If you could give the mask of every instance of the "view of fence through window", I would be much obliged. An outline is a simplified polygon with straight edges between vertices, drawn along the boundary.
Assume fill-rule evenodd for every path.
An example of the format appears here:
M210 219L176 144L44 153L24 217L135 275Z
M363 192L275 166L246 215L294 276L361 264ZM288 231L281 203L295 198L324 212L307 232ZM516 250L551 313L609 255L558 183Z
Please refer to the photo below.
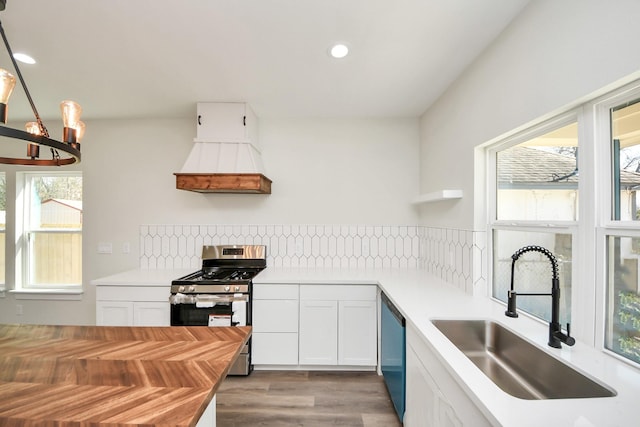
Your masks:
M25 227L24 234L28 243L28 278L25 287L42 287L66 285L80 285L82 280L82 177L78 174L52 175L28 174L26 178L29 201L25 218Z

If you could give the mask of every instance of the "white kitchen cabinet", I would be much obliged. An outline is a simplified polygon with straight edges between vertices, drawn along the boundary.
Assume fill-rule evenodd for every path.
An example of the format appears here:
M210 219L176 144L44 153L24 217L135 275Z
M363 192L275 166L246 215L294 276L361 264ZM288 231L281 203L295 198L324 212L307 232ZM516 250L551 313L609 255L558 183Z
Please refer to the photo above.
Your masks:
M300 365L337 365L338 333L338 302L334 300L300 300L300 328L299 351L299 361Z
M170 326L170 305L168 301L170 291L168 286L96 286L96 325L103 326Z
M133 322L134 326L170 326L170 311L169 304L166 300L165 302L133 302Z
M377 364L377 305L375 300L371 301L339 301L338 314L338 364L343 365L366 366L373 366Z
M299 290L298 285L278 284L260 285L254 285L253 291L252 322L253 331L252 336L252 364L257 365L298 365L298 338Z
M249 105L245 103L197 103L197 141L206 142L249 142L257 146L258 125L257 118Z
M404 425L408 427L434 427L439 426L437 416L437 405L439 397L439 393L435 382L421 362L415 351L412 347L407 346L406 359L406 387L407 391L405 405Z
M408 325L407 334L406 370L407 374L406 387L406 398L404 422L404 427L488 427L492 425L461 388L435 355L435 350L421 338L418 332Z
M101 326L133 326L133 302L119 301L98 301L96 303L96 325Z
M299 364L304 365L377 366L377 287L373 285L300 285L300 331Z

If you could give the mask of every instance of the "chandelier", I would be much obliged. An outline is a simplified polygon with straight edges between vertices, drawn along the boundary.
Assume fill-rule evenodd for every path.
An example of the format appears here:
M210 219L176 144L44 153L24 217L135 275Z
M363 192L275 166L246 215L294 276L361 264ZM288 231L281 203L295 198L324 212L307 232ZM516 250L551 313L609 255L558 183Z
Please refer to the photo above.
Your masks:
M79 104L69 100L63 101L60 105L63 121L63 136L62 141L55 140L50 137L48 132L40 117L17 64L1 23L0 21L0 32L9 56L35 117L35 121L26 123L25 130L16 129L5 126L8 115L8 101L16 82L16 78L5 69L0 68L0 136L13 139L26 144L27 152L25 158L9 157L0 157L0 163L18 165L43 166L59 166L77 163L81 161L80 146L80 141L84 134L85 124L80 120L81 108ZM51 159L40 159L40 147L48 147L51 152ZM6 0L0 0L0 11L5 9Z

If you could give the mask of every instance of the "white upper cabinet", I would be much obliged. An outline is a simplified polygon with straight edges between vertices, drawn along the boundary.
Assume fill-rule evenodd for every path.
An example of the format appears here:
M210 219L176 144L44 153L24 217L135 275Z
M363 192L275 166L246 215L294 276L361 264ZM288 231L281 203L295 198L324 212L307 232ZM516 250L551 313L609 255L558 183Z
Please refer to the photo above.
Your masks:
M258 141L258 124L256 115L247 103L197 103L197 142L247 142L257 145Z

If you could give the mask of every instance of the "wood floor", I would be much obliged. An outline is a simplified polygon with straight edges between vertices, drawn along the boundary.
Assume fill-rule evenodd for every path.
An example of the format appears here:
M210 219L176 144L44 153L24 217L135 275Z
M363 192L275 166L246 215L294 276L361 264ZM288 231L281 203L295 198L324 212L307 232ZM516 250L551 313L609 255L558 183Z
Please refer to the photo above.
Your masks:
M227 377L219 389L217 396L217 427L276 426L280 427L293 426L309 426L314 427L337 426L388 427L401 427L382 378L374 372L318 372L296 371L254 371L247 377Z

